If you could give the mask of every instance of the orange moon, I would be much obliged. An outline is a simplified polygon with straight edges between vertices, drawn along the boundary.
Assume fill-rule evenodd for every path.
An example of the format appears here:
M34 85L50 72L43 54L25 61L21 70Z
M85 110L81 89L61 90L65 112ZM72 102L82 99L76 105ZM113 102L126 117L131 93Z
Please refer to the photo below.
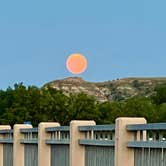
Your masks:
M66 68L69 69L67 70L73 74L80 74L84 72L86 70L87 66L87 61L86 57L81 54L77 53L73 53L75 54L72 54L67 58L66 63Z

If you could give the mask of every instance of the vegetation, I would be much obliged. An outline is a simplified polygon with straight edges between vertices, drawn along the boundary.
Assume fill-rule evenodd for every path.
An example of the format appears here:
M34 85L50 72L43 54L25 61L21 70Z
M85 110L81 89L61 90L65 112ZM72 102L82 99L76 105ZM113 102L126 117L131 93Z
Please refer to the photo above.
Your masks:
M166 121L166 84L158 85L155 89L155 93L148 97L140 96L136 96L126 100L109 102L109 101L103 103L98 101L94 98L83 93L72 93L65 95L62 90L57 90L50 87L45 88L41 89L37 87L33 86L24 87L23 83L19 83L14 85L14 89L10 87L5 90L0 90L0 124L8 124L12 125L18 123L22 123L26 121L30 121L36 127L40 121L54 121L58 122L62 125L68 125L71 120L76 119L87 119L87 120L91 119L95 120L99 124L105 124L114 123L115 119L120 116L139 117L145 117L148 122L162 122ZM135 80L135 86L138 86L138 82Z

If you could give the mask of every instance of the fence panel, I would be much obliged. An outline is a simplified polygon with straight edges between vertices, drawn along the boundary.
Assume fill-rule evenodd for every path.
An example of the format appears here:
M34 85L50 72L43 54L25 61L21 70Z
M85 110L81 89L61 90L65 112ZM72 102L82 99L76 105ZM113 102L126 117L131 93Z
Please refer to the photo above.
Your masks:
M13 130L9 129L5 129L7 130L0 130L0 134L4 135L3 136L3 137L4 138L0 139L0 143L3 144L3 166L13 166Z
M79 129L81 132L85 132L85 139L79 140L79 142L80 144L85 146L85 166L114 166L114 142L115 126L113 125L97 125L95 126L80 126Z
M29 128L31 129L21 129L20 132L24 134L24 139L21 140L20 143L24 144L24 162L25 166L38 166L38 128L31 128L33 129Z
M25 160L25 166L37 166L38 164L38 146L34 144L26 144L24 148Z
M153 148L155 149L149 148L136 148L134 149L135 155L134 153L135 162L135 166L165 166L166 164L166 151L165 149L161 149Z
M67 145L52 145L51 148L51 166L69 166L69 146Z
M85 149L85 159L86 157L85 164L87 166L114 166L114 149L113 147L91 146L86 146Z
M128 147L130 148L134 148L134 166L166 166L166 123L155 123L153 124L148 124L132 125L128 125L127 128L128 131L133 131L135 136L133 141L132 142L128 142ZM144 137L143 134L143 133L145 133ZM146 132L146 133L144 132L145 130Z
M3 144L3 166L13 166L13 144Z
M51 166L69 166L69 143L70 139L69 130L69 126L60 126L58 127L54 127L46 128L46 132L48 132L50 136L50 138L46 140L46 143L51 145Z

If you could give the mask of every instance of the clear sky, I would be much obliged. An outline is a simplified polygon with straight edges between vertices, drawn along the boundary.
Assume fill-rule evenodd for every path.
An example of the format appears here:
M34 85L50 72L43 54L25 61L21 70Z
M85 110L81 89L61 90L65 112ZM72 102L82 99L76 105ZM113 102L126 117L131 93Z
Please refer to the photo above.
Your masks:
M104 81L126 77L157 77L166 76L166 1L164 0L100 0L48 0L4 0L0 2L0 89L5 89L9 86L13 86L15 83L22 82L26 85L35 85L39 87L48 82L54 80L72 76L66 69L65 64L66 58L72 53L78 52L83 54L87 57L88 63L88 68L83 74L79 75L88 81Z

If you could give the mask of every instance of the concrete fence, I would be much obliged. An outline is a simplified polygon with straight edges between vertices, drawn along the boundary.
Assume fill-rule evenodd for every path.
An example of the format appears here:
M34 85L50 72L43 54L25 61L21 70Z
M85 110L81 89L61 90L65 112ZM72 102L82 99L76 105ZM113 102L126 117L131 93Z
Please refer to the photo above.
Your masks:
M70 126L62 126L58 123L40 123L38 128L34 128L30 125L22 125L16 124L13 129L7 125L0 126L0 166L166 166L166 123L146 124L146 120L143 118L117 118L115 124L103 125L96 125L94 121L71 121Z

